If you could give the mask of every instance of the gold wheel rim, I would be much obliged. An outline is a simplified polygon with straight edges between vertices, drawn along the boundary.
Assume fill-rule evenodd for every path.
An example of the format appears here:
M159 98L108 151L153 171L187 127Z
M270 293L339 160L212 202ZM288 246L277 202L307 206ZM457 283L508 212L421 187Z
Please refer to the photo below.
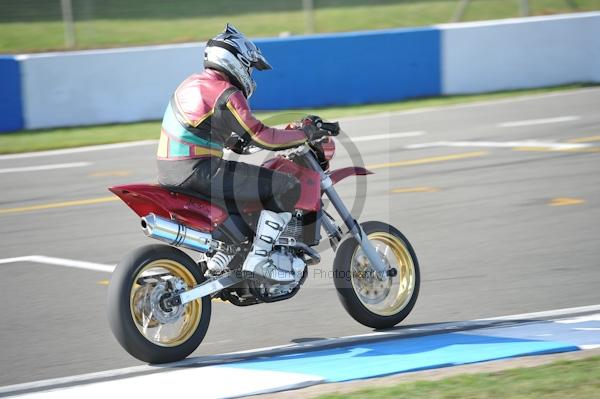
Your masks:
M184 309L179 309L180 315L172 322L164 323L157 319L149 309L152 305L148 302L153 289L151 284L142 285L138 283L141 278L156 275L169 275L183 282L186 288L197 286L197 281L189 270L178 262L168 259L158 259L144 266L136 275L130 293L130 309L133 321L140 333L148 340L154 344L166 347L174 347L186 342L196 330L200 322L202 311L202 305L200 299L181 305Z
M402 240L388 232L374 232L367 236L388 267L394 267L397 271L397 275L383 280L376 277L366 259L360 246L356 247L351 260L351 280L353 289L361 303L371 312L381 316L388 316L395 315L407 306L414 293L416 276L415 267L411 255Z

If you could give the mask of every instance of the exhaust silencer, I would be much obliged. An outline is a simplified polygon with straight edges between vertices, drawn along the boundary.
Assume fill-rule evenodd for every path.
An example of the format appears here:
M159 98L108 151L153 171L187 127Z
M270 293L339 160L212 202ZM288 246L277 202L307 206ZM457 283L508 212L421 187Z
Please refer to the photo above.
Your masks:
M208 233L201 232L170 220L160 217L151 213L141 219L141 226L146 236L160 240L174 246L179 246L202 252L206 252L211 249L212 235Z

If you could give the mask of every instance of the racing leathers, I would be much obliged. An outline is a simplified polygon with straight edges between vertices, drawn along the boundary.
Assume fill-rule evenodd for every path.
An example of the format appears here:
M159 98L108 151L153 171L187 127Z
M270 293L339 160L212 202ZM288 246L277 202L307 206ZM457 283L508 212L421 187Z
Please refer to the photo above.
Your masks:
M203 73L192 75L182 82L173 95L164 115L157 155L160 185L175 186L195 191L211 198L232 201L236 204L260 200L264 208L275 212L292 211L300 195L300 184L294 176L249 164L222 159L224 148L239 147L240 142L271 150L279 150L294 147L306 141L307 137L303 130L285 130L268 127L253 116L246 99L242 92L220 73L208 68ZM233 132L244 141L231 140Z

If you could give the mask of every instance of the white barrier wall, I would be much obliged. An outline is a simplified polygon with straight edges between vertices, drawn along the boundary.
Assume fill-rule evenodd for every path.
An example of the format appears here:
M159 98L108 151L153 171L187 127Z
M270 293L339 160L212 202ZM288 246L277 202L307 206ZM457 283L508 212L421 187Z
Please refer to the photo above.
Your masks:
M24 101L24 119L26 129L113 123L133 122L160 118L174 90L183 79L194 72L202 71L204 44L186 44L184 45L158 46L138 48L40 54L20 56L22 80L22 97Z
M442 90L444 94L476 93L503 90L549 86L580 82L600 82L600 13L588 13L482 22L439 25L442 32Z

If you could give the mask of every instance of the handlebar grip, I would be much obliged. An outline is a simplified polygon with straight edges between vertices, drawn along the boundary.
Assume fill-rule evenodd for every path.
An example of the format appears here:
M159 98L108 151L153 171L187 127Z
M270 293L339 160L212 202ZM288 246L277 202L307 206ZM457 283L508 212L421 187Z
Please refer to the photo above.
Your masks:
M339 134L340 130L340 127L338 122L321 122L321 126L319 126L320 129L328 131L331 135L335 136Z

